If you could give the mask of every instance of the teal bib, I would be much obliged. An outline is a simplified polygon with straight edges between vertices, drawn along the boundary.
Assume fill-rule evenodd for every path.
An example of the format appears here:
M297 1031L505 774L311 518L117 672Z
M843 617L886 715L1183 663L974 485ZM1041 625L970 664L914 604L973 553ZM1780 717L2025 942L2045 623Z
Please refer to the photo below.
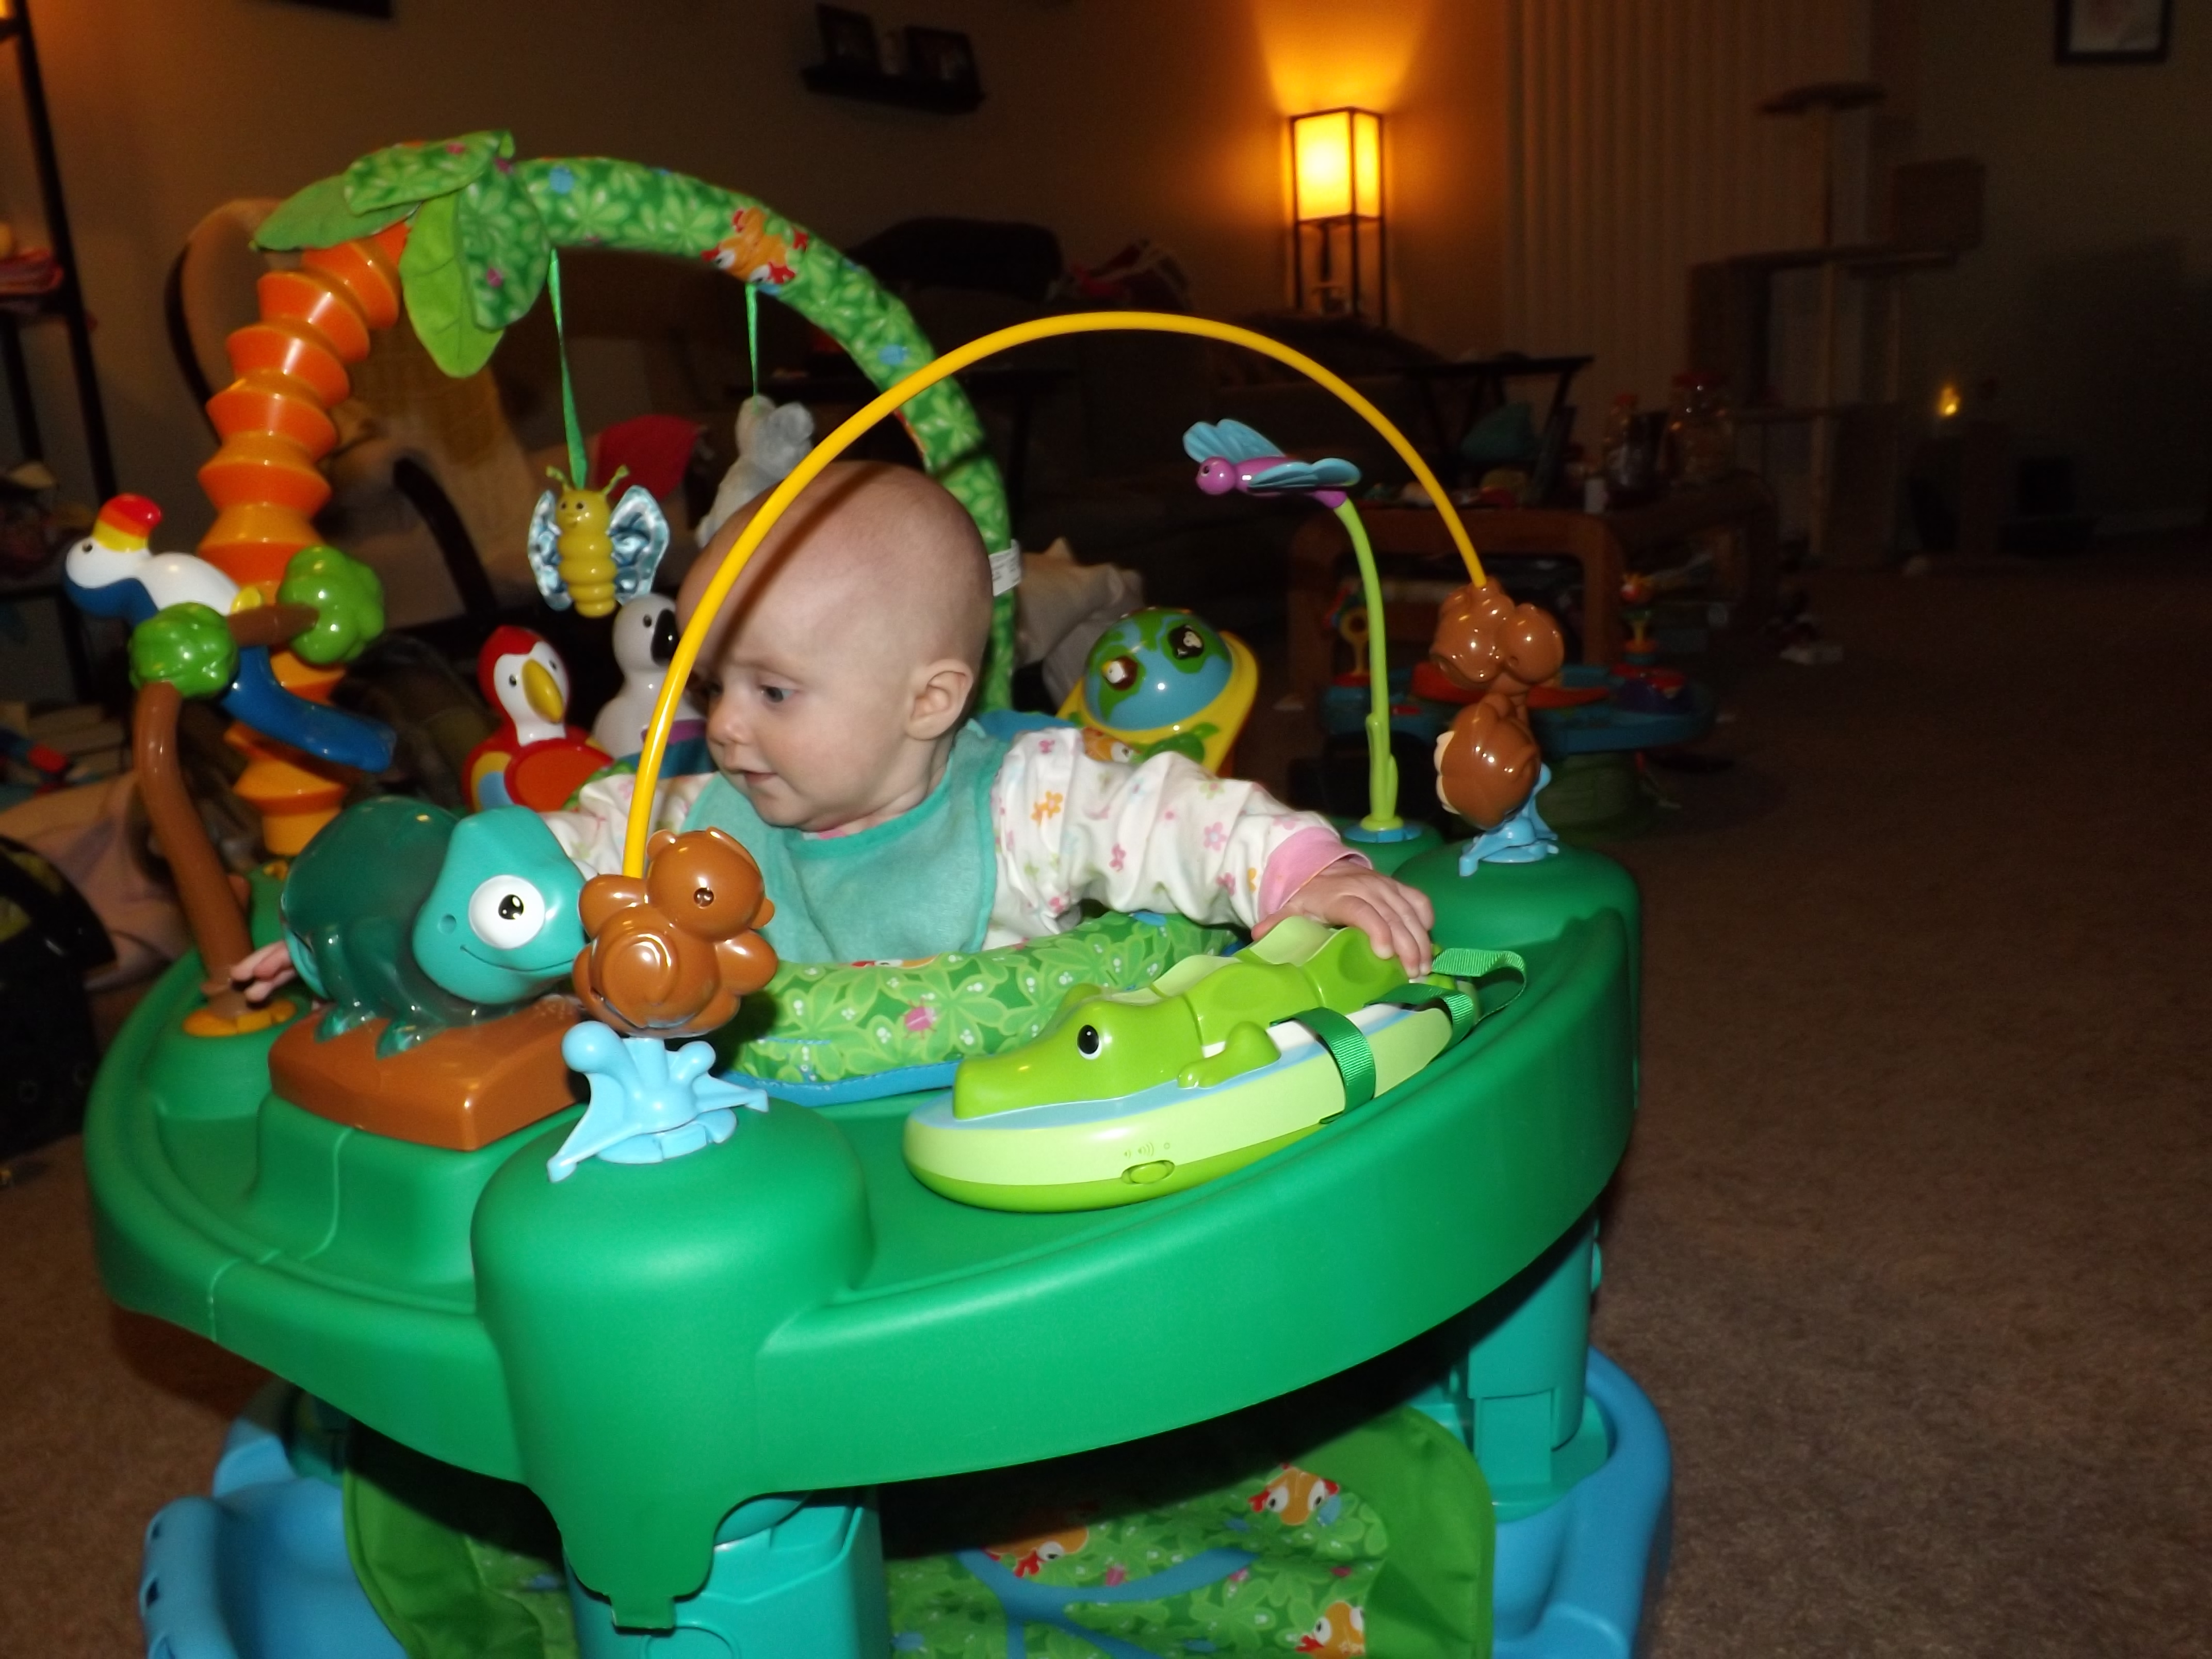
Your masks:
M995 895L996 865L988 797L1006 747L970 723L961 729L942 778L924 802L900 816L849 836L819 837L763 823L740 790L719 774L708 782L684 822L684 829L720 828L742 842L757 862L776 913L762 932L786 963L905 961L982 946Z

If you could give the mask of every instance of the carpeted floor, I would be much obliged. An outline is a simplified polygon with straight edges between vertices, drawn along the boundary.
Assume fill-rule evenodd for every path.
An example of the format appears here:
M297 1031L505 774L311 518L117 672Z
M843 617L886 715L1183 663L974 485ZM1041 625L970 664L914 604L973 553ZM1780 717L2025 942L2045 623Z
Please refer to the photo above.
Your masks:
M1645 1385L1669 1423L1677 1461L1676 1553L1654 1650L1668 1656L2170 1655L2212 1651L2212 1268L2197 1236L2212 1176L2212 918L2206 732L2212 730L2212 550L2172 545L1929 578L1827 574L1816 591L1844 664L1812 671L1762 660L1733 688L1732 771L1667 781L1684 804L1653 836L1616 849L1643 882L1648 908L1644 1122L1606 1209L1599 1340ZM70 1142L0 1197L0 1414L10 1453L0 1488L0 1655L119 1657L137 1651L131 1601L141 1527L161 1501L204 1484L225 1421L257 1381L252 1370L190 1337L108 1310L92 1272L81 1158Z

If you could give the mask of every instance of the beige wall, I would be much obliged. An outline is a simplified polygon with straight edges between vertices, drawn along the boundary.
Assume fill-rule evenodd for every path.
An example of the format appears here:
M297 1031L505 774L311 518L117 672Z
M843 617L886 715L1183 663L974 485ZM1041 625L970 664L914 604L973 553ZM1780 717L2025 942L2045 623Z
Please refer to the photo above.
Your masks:
M2052 61L2051 8L2014 0L1921 0L1916 149L1921 157L1975 155L1988 167L1987 241L1951 275L1927 277L1915 287L1907 395L1928 407L1946 378L1966 390L1969 411L2009 422L2018 453L2072 455L2086 509L2108 514L2117 528L2203 514L2212 444L2212 15L2180 5L2170 62L2144 68L2057 67Z
M183 234L205 210L232 196L284 193L386 142L491 126L512 127L523 154L605 153L670 166L755 192L841 244L915 214L1034 219L1056 229L1071 259L1096 260L1138 234L1163 240L1188 263L1202 307L1224 313L1278 303L1285 290L1285 112L1357 100L1389 114L1396 322L1449 350L1499 344L1502 0L878 0L878 23L927 22L970 32L988 97L974 116L937 117L819 98L803 91L796 70L818 55L805 0L398 0L398 21L384 25L262 0L50 0L39 12L41 48L123 482L162 501L181 546L206 520L191 473L210 447L172 363L159 312L161 277ZM90 482L69 440L58 331L41 329L33 347L53 459L81 495ZM0 120L0 210L30 228L38 215L26 146Z
M1647 408L1665 406L1674 376L1688 367L1683 336L1690 266L1735 253L1814 246L1821 237L1821 161L1808 123L1758 115L1759 102L1795 86L1864 77L1869 46L1867 0L1510 0L1513 127L1520 176L1507 222L1507 314L1527 349L1596 356L1578 390L1583 436L1595 438L1615 393L1636 392ZM1838 195L1849 204L1856 130L1846 125L1837 141ZM1773 377L1787 389L1798 366L1778 349ZM1837 216L1839 239L1857 234L1849 206Z

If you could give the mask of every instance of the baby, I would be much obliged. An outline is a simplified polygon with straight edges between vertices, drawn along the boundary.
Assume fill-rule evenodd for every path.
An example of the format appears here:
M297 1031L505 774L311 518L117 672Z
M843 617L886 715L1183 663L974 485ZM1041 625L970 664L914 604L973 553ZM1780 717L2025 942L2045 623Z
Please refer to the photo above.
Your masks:
M988 633L992 601L988 557L971 519L945 490L917 471L872 463L836 463L811 483L775 526L734 587L702 650L697 686L714 774L667 782L654 802L653 828L723 828L758 860L776 913L763 931L786 961L890 961L1000 945L1073 926L1086 899L1117 910L1174 910L1203 923L1242 925L1260 935L1286 915L1355 927L1416 977L1430 969L1432 908L1425 895L1373 871L1319 816L1291 811L1252 783L1217 778L1173 753L1129 764L1091 760L1071 730L1030 731L1001 743L967 719ZM547 818L572 858L595 872L617 869L634 780L618 774L586 786L574 809ZM678 613L687 625L721 559L753 514L749 507L725 525L684 581Z
M724 829L757 860L775 914L761 930L783 961L893 962L1007 945L1074 926L1087 899L1116 910L1176 911L1202 923L1241 925L1260 936L1288 915L1357 927L1416 978L1430 970L1432 908L1425 895L1376 872L1318 816L1289 810L1253 783L1218 778L1172 752L1133 764L1092 760L1070 729L1029 731L1002 743L968 720L992 617L989 563L974 522L948 492L918 471L879 464L836 463L810 485L772 530L730 593L701 653L696 686L715 772L665 781L653 805L653 829ZM617 773L585 785L574 809L544 815L568 856L592 874L618 872L635 778ZM686 577L677 606L684 624L757 503L727 520ZM257 1000L289 975L280 945L247 958L233 973Z

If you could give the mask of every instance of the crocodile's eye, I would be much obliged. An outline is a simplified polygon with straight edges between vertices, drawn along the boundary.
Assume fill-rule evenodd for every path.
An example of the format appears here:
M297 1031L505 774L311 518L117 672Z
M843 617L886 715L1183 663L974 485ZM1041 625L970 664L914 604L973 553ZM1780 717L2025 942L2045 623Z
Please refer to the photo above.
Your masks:
M1133 657L1121 654L1110 659L1102 666L1101 673L1107 684L1115 690L1125 690L1137 683L1142 670Z
M1204 640L1194 627L1188 623L1178 626L1170 633L1170 647L1172 656L1180 660L1188 660L1202 656L1206 648Z
M1087 1058L1095 1057L1100 1051L1102 1045L1101 1034L1094 1025L1085 1024L1079 1029L1076 1036L1076 1046L1079 1054Z
M510 873L489 878L476 889L467 906L470 928L485 944L497 950L513 950L527 944L542 930L547 918L547 905L539 890L527 880Z

